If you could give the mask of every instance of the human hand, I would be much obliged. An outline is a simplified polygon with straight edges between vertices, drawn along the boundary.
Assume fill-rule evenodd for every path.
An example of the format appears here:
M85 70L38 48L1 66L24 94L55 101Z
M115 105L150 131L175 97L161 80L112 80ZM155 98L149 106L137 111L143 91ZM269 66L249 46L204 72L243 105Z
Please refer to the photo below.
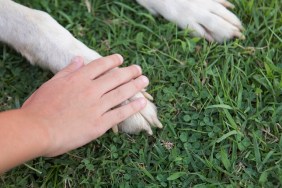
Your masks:
M49 157L59 155L83 145L99 137L112 127L140 110L146 106L146 101L143 97L123 106L115 107L135 94L147 86L149 82L147 78L141 75L141 67L134 65L129 67L116 69L123 61L121 55L112 55L94 61L84 66L82 58L76 57L69 66L64 69L57 74L50 80L44 84L36 91L32 95L24 104L21 110L28 116L32 116L44 130L45 135L48 141L42 155Z

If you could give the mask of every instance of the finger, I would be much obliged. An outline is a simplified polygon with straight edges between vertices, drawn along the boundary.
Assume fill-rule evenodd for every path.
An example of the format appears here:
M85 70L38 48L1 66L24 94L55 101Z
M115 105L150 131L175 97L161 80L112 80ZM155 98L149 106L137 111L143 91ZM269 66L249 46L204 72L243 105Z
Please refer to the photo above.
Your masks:
M107 131L107 130L128 118L134 114L135 114L141 110L146 106L147 100L144 98L140 98L120 107L114 109L106 113L102 116L102 122L101 124L106 125L102 128L106 129L103 131Z
M101 99L102 103L104 104L102 108L103 112L105 112L112 108L113 108L120 104L134 95L146 87L149 83L149 82L148 78L144 76L141 76L136 79L129 82L115 89L104 95Z
M54 79L63 77L68 75L76 71L82 67L83 67L84 63L84 61L82 57L78 56L77 56L73 58L68 66L63 69L54 76L51 80Z
M142 71L140 67L141 66L133 65L132 66L123 68L115 69L111 71L96 79L94 85L99 88L100 95L102 95L114 89L123 84L128 82L133 79L141 75Z
M38 91L36 91L33 93L32 94L23 104L21 108L23 108L27 106L30 102L36 93Z
M113 54L115 55L112 55L100 58L93 61L83 67L79 73L80 74L82 74L90 79L94 79L98 77L108 71L119 66L123 63L123 58L122 56L118 54Z

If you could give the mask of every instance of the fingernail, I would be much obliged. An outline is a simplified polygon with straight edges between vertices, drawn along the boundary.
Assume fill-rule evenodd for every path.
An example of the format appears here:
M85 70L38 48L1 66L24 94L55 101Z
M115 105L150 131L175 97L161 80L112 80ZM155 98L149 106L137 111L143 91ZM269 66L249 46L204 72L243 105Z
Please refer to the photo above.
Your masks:
M119 58L120 62L123 62L123 57L119 54L114 54Z
M140 80L147 85L149 83L149 79L147 77L142 75L142 76L139 77Z
M140 66L138 65L133 65L136 66L137 70L138 68L139 73L142 73L142 70Z

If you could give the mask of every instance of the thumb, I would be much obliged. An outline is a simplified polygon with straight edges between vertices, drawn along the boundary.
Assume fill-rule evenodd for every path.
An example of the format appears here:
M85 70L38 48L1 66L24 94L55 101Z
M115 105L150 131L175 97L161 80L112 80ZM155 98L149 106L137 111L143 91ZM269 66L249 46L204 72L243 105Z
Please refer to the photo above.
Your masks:
M71 61L69 65L57 73L52 79L60 78L68 75L74 72L79 69L84 65L84 61L82 57L80 56L75 56Z

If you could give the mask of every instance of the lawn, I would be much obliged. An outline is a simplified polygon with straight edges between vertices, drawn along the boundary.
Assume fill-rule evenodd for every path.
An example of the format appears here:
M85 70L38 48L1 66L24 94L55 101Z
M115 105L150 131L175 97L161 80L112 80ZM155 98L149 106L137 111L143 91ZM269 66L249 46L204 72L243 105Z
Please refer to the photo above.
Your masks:
M160 17L152 17L147 11L131 0L112 1L108 0L89 0L92 4L92 13L88 13L84 1L74 1L50 0L46 1L32 0L28 1L18 0L20 2L31 7L43 10L49 13L83 42L103 55L119 53L125 57L125 65L140 64L144 72L150 79L149 93L154 97L159 113L160 119L164 126L162 130L154 130L154 136L143 134L135 136L123 134L116 135L111 132L83 147L56 158L41 158L31 161L8 172L0 177L0 187L195 187L282 187L282 29L281 0L258 1L236 0L232 1L237 7L233 10L244 23L246 40L235 40L221 44L211 43L201 39L190 37L188 31L183 31ZM22 57L6 45L0 44L0 111L18 108L33 91L53 75L48 71L31 65Z

